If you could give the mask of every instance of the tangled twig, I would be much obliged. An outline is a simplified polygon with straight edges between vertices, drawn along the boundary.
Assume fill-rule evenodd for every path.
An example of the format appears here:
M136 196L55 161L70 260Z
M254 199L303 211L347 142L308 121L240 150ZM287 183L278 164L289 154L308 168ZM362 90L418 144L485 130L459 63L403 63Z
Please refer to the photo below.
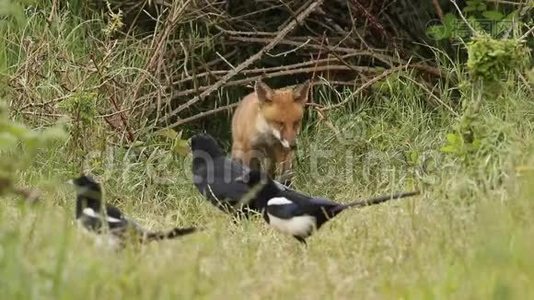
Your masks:
M279 32L270 42L259 51L237 66L230 72L223 76L220 80L197 96L191 99L178 107L162 118L160 121L165 122L185 109L196 103L224 85L227 81L236 75L241 71L259 59L267 52L276 46L289 32L295 28L297 24L303 20L317 8L322 4L323 0L315 0L299 14L281 30ZM173 124L166 127L172 127L175 125Z

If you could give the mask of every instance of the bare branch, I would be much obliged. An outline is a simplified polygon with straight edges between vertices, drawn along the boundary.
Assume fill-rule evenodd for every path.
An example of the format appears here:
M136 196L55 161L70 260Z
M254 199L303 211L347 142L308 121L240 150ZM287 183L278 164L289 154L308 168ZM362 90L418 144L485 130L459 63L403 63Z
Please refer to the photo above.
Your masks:
M303 20L319 6L322 4L323 0L314 1L305 9L301 13L297 15L296 19L291 21L288 25L281 30L272 41L255 54L251 56L246 60L235 68L233 71L228 73L217 82L198 96L191 99L184 104L178 107L164 117L159 121L164 122L185 109L196 103L224 85L227 81L236 75L241 71L263 56L267 52L276 46L280 40L282 40L289 32L295 28L297 24ZM173 127L173 125L169 125L168 127Z

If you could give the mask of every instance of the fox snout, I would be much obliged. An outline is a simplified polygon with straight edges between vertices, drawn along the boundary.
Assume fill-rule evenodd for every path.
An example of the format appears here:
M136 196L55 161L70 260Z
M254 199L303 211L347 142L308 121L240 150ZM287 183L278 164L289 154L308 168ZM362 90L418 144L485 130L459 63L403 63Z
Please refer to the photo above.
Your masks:
M295 150L297 149L297 145L296 140L294 142L290 144L290 150Z
M288 148L292 149L296 148L296 145L297 141L296 136L294 136L286 139L288 142L288 147L285 148Z
M284 148L291 149L295 149L296 147L296 141L294 141L290 142L284 139L280 139L280 142Z
M281 132L274 132L275 137L279 140L282 146L287 149L295 149L296 147L297 134L296 133L284 134L284 132L280 133Z

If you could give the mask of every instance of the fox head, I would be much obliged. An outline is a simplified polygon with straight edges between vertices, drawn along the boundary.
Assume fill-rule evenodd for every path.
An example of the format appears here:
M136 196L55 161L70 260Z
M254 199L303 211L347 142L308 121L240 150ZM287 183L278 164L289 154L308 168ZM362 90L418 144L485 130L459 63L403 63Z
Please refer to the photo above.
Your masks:
M300 129L304 111L304 106L308 100L308 96L310 85L309 81L289 89L272 89L261 81L257 81L255 85L255 92L260 104L260 111L266 122L267 128L274 137L278 140L284 148L293 148L296 144L296 139Z

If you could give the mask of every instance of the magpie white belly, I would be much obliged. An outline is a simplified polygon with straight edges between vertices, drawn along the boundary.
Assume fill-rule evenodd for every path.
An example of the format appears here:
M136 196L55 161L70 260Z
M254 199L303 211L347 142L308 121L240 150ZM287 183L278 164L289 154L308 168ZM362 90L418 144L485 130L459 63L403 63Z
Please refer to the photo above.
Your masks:
M316 225L316 218L312 216L297 216L290 219L284 219L278 218L270 214L267 214L269 218L269 223L272 227L281 232L295 236L301 237L305 238L311 235Z

